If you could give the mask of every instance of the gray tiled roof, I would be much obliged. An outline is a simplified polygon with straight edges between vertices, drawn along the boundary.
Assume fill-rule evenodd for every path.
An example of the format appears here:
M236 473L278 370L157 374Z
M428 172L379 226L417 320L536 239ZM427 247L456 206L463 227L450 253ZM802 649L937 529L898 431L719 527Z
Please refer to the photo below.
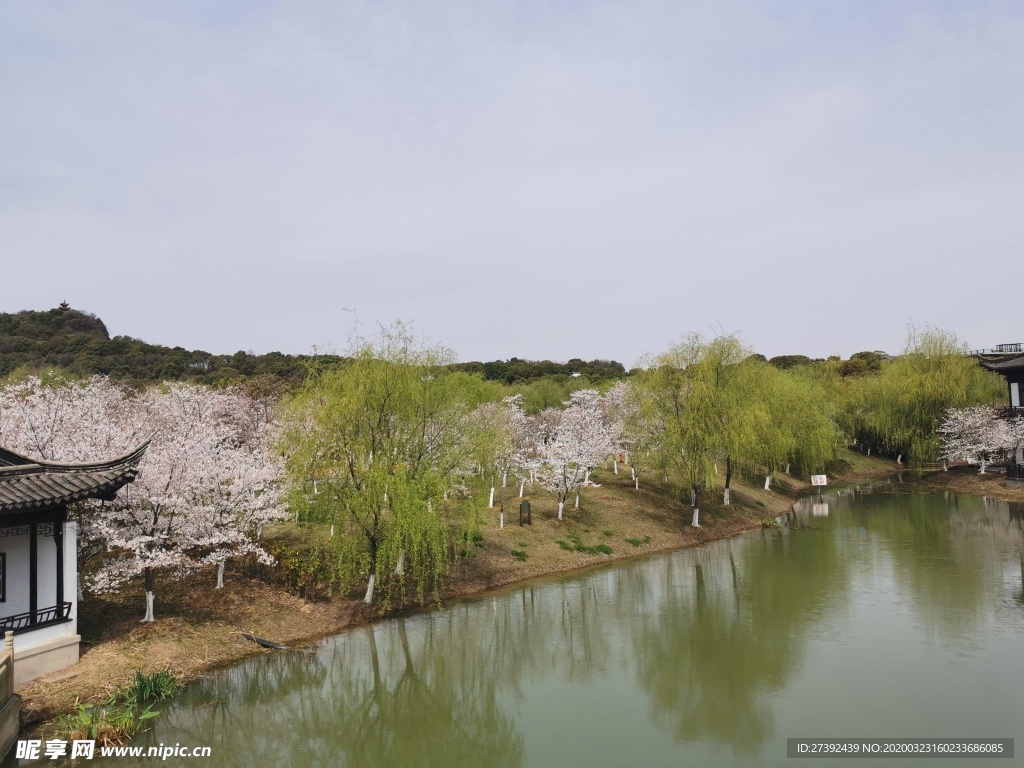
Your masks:
M983 367L996 372L1014 370L1024 368L1024 354L1013 354L1015 355L994 356L996 355L979 357L980 362Z
M138 470L138 463L149 445L148 440L132 452L111 461L88 464L66 464L26 459L12 452L0 449L0 515L54 507L89 498L111 498L120 488L134 480ZM4 464L8 461L21 460L31 462Z

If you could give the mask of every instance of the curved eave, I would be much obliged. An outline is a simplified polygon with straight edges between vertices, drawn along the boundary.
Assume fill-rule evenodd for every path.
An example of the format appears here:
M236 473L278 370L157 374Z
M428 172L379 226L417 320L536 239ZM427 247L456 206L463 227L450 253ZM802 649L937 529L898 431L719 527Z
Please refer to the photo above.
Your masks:
M0 467L0 515L52 508L91 498L111 500L121 488L134 480L138 472L138 464L149 444L148 440L140 446L124 456L105 462L78 465L47 462Z

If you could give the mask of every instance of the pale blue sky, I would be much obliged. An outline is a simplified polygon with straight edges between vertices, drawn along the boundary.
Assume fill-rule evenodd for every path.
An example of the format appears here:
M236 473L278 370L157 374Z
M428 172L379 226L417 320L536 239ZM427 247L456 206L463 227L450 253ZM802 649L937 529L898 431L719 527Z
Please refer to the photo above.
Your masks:
M288 2L95 3L7 0L0 10L0 311L50 308L63 299L104 318L112 333L211 351L308 351L313 344L344 346L353 306L367 325L403 318L465 359L603 357L630 364L688 331L735 330L762 353L848 354L863 349L899 349L908 321L946 326L977 346L1024 340L1017 302L1024 214L1024 4L1017 2L701 2Z

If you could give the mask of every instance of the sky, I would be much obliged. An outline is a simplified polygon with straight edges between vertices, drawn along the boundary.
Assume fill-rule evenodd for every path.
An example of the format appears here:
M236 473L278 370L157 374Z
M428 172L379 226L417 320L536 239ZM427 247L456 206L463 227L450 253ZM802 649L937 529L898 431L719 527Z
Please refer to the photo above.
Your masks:
M1024 4L1017 2L645 0L419 0L155 3L5 0L0 12L0 311L46 310L63 301L103 318L112 334L211 352L344 350L359 319L361 337L399 319L464 360L602 358L631 364L689 333L738 333L759 353L815 356L901 348L909 323L951 329L974 348L1024 340L1017 300L1024 216Z

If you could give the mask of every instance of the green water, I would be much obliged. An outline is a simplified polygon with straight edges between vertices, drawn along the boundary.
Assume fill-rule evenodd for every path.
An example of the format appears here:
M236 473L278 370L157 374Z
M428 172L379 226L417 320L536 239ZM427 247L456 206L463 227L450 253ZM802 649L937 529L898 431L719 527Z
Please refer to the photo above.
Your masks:
M340 634L307 651L264 655L191 686L134 744L210 745L214 756L206 760L171 758L164 765L269 766L675 766L979 764L965 760L787 760L786 737L1016 737L1018 754L1024 750L1024 611L1021 509L973 497L899 495L865 490L826 497L828 516L801 507L780 529L766 529L704 547L531 584ZM92 765L154 765L156 760L93 760ZM1015 765L1019 760L987 760L981 765Z

